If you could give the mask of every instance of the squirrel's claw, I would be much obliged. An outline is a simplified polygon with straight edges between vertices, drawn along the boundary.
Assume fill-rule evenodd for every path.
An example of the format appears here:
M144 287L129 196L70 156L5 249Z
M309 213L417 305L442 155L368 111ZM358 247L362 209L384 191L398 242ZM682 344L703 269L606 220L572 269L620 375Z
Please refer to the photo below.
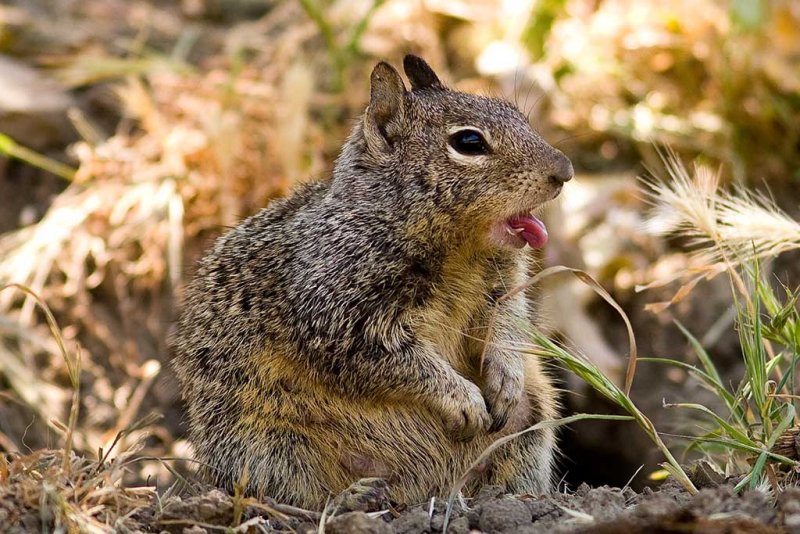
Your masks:
M498 431L502 429L508 421L510 415L506 412L502 412L496 413L490 410L490 414L492 418L492 423L489 428L488 432L493 433Z
M524 375L521 362L517 362L509 358L504 358L499 356L488 356L484 363L483 377L484 381L483 391L492 421L488 432L495 432L501 430L506 424L521 398L523 390Z
M477 385L462 378L458 387L453 388L448 396L441 401L440 409L447 429L455 441L468 441L474 438L477 434L486 432L492 422L483 395Z

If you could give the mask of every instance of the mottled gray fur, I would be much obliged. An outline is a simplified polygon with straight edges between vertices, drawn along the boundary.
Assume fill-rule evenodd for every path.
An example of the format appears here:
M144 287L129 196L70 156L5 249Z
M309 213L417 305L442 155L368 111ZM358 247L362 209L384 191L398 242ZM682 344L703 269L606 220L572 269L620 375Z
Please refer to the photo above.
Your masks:
M527 340L519 327L530 315L523 295L503 302L482 369L479 365L489 318L497 298L528 275L528 252L496 244L491 235L499 222L553 199L573 173L568 160L532 130L524 116L508 102L447 90L423 59L408 55L404 64L413 89L407 90L396 70L382 62L372 71L370 104L344 145L331 180L298 186L289 197L276 201L217 240L189 286L174 339L176 368L188 410L191 440L210 480L229 489L246 474L249 492L314 509L361 477L382 477L388 481L393 499L414 503L444 493L486 446L499 437L556 415L555 392L536 359L512 349ZM514 492L544 492L551 487L554 434L547 430L526 435L497 452L474 483L497 483ZM488 155L473 157L456 154L447 143L454 129L467 126L484 131L491 149Z

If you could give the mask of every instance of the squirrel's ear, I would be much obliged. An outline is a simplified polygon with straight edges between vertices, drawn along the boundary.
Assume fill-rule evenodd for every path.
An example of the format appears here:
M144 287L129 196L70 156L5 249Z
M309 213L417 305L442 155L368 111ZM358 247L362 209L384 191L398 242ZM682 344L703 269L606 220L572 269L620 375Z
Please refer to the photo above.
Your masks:
M380 62L373 70L371 76L371 82L370 101L366 113L364 128L364 132L369 144L385 150L389 150L394 132L391 127L402 115L406 89L398 72L386 62Z
M412 85L412 90L430 88L442 89L443 86L438 77L430 66L422 58L410 54L405 56L404 61L404 70Z

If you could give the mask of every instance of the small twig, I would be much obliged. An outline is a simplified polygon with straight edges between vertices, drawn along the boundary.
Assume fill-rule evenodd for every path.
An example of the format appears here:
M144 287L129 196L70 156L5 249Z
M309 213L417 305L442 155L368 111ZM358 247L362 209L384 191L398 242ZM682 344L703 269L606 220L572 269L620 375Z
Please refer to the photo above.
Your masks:
M317 522L319 521L322 515L320 512L312 511L286 504L277 503L273 503L268 506L280 513L290 516L299 516L304 517L312 521ZM266 504L261 506L267 506Z
M318 534L325 534L325 525L328 519L329 508L330 502L330 496L326 499L326 503L320 516L318 522L318 528L317 530Z
M233 504L233 515L232 526L235 527L239 525L245 508L244 503L244 494L249 482L250 477L249 472L249 464L245 463L240 477L238 481L234 483L234 494L232 498Z
M623 491L631 485L633 481L636 477L641 471L644 467L643 463L633 474L622 488L622 492Z
M122 430L130 426L133 419L137 414L145 397L156 377L160 371L160 364L154 360L150 360L143 365L140 369L141 380L134 390L120 415L114 428L113 433L117 434L120 438L125 436L119 436ZM110 435L109 432L104 435Z
M210 530L218 530L235 533L242 532L249 532L249 527L258 525L267 521L263 517L257 516L246 521L235 527L232 527L207 523L189 519L168 519L158 520L157 523L164 525L175 525L186 524L199 527Z
M775 473L774 466L770 463L766 463L765 470L767 474L768 479L776 496L780 495L782 492L779 482Z

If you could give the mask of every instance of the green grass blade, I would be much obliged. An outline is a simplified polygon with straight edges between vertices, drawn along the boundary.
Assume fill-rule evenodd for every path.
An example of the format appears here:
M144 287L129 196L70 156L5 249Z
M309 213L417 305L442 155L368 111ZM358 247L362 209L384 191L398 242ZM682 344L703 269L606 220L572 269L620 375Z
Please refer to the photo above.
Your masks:
M771 452L757 446L755 447L749 446L733 440L724 438L710 438L698 437L693 439L695 439L710 443L714 443L722 445L726 447L744 452L755 454L766 454L770 459L783 464L791 466L800 466L800 462L782 455Z
M678 320L673 320L674 323L679 329L689 342L698 358L702 364L707 374L713 378L715 382L720 384L722 383L722 379L707 352L698 339L685 328Z
M733 489L734 493L738 493L740 491L746 486L753 477L753 472L751 470Z
M44 170L62 178L68 181L73 181L76 170L60 162L40 154L30 149L19 144L10 137L4 134L0 133L0 153L12 158L20 160L30 165Z
M767 443L767 449L771 450L779 438L793 423L796 415L796 411L793 405L789 403L784 405L786 409L786 413L770 437L769 441Z
M724 401L726 405L733 415L737 417L737 421L742 415L741 410L738 406L735 397L719 382L712 376L700 369L688 363L676 360L672 360L665 358L652 358L648 357L644 358L640 357L638 361L643 362L659 363L684 369L704 383L719 397Z
M751 398L756 406L758 413L766 427L768 423L766 412L766 408L768 404L767 393L767 365L768 361L764 344L762 319L761 314L761 301L757 295L752 295L752 313L748 307L740 306L739 311L739 327L740 337L747 374L747 381L750 385ZM759 275L758 265L756 261L753 273L747 269L747 274L757 288L759 284Z
M765 451L764 453L760 454L752 469L750 473L750 479L749 486L752 491L757 488L758 483L761 479L766 463L768 455Z
M523 348L519 352L536 355L537 357L553 359L565 368L586 382L598 392L628 412L667 458L668 463L674 468L671 472L682 485L692 494L698 493L696 488L662 440L651 421L643 414L628 396L595 366L586 360L570 353L536 330L532 330L531 334L537 345L529 349Z
M720 427L733 439L748 446L758 448L758 444L740 430L736 428L724 419L705 406L694 403L668 403L663 406L668 408L675 407L696 410L711 416Z

